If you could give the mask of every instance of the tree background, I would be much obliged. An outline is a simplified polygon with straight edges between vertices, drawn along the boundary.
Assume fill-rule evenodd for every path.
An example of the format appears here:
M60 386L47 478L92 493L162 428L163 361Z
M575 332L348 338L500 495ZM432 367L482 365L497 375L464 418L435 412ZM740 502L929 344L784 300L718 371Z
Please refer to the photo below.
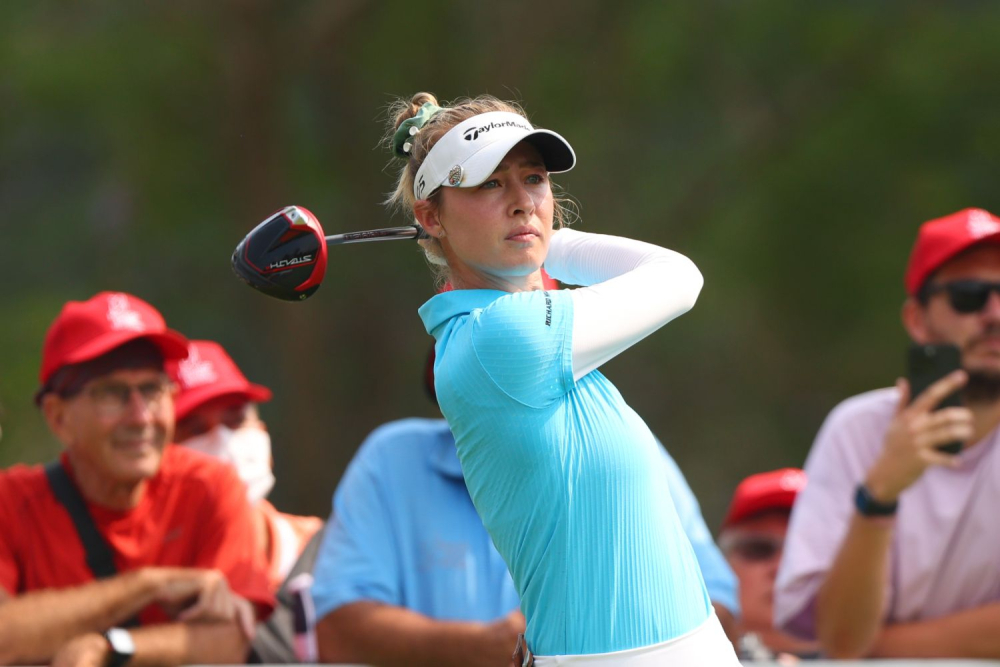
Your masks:
M675 248L696 260L707 280L696 309L606 366L606 373L665 443L689 478L711 526L717 527L735 483L754 472L802 463L822 418L837 402L854 393L891 383L902 372L906 339L898 320L904 266L919 223L970 205L1000 211L995 178L1000 135L1000 4L980 2L633 2L413 2L352 0L85 2L6 1L0 5L0 255L5 287L0 294L0 465L49 460L60 450L33 404L43 333L66 300L83 300L103 289L132 292L158 307L175 330L223 343L250 378L276 391L262 413L272 432L278 482L271 499L284 510L325 514L343 469L368 431L390 419L438 414L423 392L421 372L430 341L415 311L434 292L431 274L413 243L372 244L334 249L323 289L305 304L275 302L247 288L230 273L229 255L242 235L275 209L294 202L312 209L330 233L397 224L378 203L392 186L395 165L379 144L388 102L426 89L444 100L483 93L522 101L535 124L559 131L575 145L579 166L556 181L580 202L580 229L628 236Z

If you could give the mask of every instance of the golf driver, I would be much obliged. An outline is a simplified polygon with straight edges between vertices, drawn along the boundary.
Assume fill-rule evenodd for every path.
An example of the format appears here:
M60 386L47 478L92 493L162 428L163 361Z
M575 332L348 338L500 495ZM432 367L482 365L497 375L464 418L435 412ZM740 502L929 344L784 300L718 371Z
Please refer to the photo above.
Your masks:
M318 289L326 271L328 246L375 241L426 238L426 234L416 225L362 231L326 236L317 218L308 210L300 206L288 206L271 215L252 230L237 246L232 256L232 267L237 276L252 287L275 298L292 301L301 301L312 295Z

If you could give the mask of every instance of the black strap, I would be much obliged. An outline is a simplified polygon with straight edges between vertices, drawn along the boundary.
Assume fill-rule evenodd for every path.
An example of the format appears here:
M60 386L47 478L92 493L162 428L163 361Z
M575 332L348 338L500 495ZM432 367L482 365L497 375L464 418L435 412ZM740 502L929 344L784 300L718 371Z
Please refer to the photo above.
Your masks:
M84 547L88 566L96 579L102 579L115 576L118 572L114 562L112 549L97 529L86 507L85 500L59 461L46 465L45 471L54 495L67 510L71 517Z
M84 498L59 461L56 461L45 466L45 472L52 490L56 498L68 511L83 545L86 557L87 565L96 579L110 578L118 574L114 561L112 548L100 533L87 509ZM137 618L133 617L121 625L133 628L139 624Z

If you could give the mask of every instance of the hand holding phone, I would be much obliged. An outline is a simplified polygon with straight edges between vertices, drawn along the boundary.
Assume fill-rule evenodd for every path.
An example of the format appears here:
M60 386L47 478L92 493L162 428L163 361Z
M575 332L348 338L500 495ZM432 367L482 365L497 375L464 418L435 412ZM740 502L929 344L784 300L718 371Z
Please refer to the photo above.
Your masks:
M948 344L932 344L924 345L914 344L909 348L907 377L910 385L910 403L914 401L931 385L953 372L961 368L961 355L958 347ZM959 407L963 405L960 390L956 390L938 403L934 410L950 407ZM958 441L938 445L937 450L950 454L956 454L961 451L963 443Z

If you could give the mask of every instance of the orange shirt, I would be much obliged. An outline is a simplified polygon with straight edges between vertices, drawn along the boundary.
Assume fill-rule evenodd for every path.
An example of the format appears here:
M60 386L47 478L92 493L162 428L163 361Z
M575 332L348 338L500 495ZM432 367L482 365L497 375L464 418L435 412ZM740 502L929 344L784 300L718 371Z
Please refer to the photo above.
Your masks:
M246 499L246 490L231 466L181 447L167 446L158 473L150 479L137 507L121 512L87 502L87 507L98 529L112 547L119 573L149 566L215 568L225 574L232 590L255 604L259 615L267 615L275 603L269 590L267 566L255 545L252 510ZM85 560L85 551L69 514L53 495L42 467L18 465L0 473L0 585L12 595L47 588L63 588L78 585L94 580ZM164 611L152 604L138 615L144 625L171 621ZM60 461L72 475L65 453Z
M286 514L279 511L267 500L260 500L257 509L266 517L270 539L270 548L267 556L270 582L272 590L276 592L281 586L311 538L323 525L323 520L317 517Z

